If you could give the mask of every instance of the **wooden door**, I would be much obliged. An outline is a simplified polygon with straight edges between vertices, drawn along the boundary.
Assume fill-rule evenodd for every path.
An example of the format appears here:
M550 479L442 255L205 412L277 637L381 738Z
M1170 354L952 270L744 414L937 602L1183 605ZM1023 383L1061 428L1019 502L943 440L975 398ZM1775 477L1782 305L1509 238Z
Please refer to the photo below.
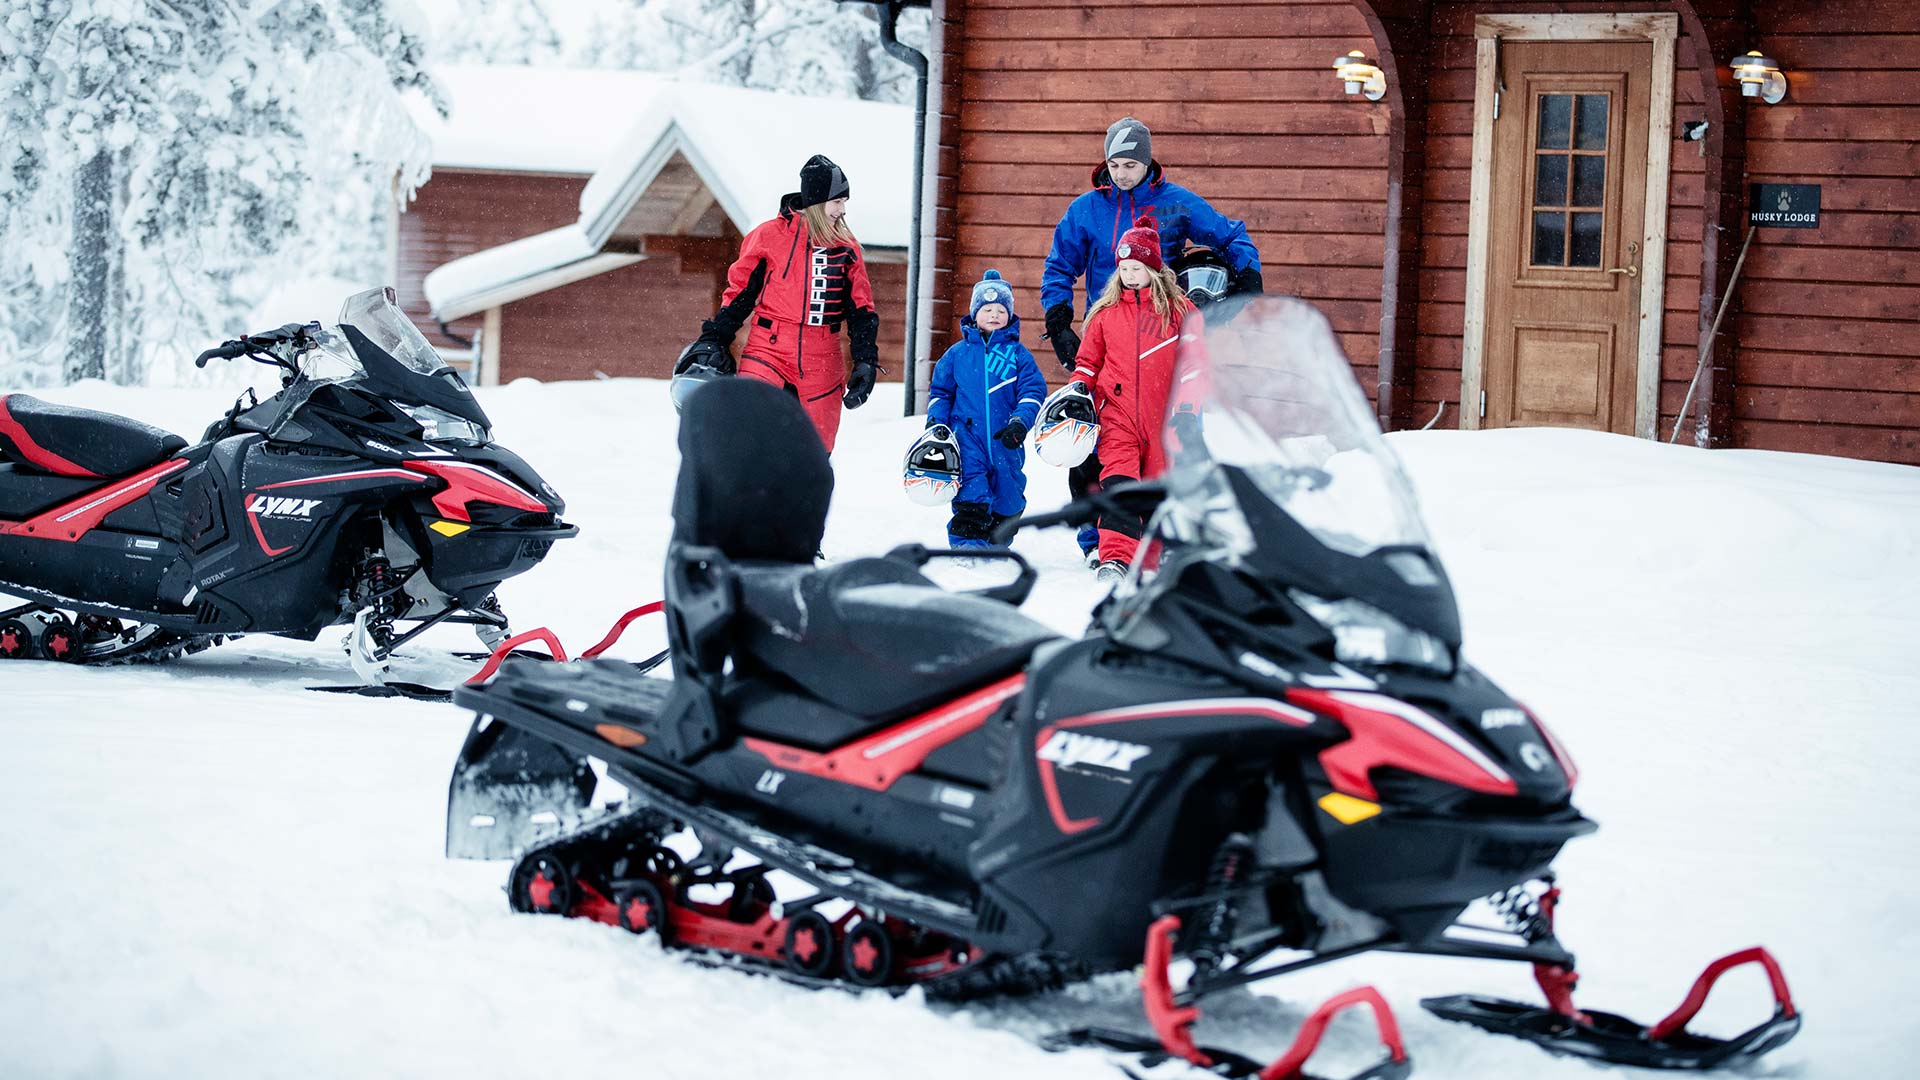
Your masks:
M1483 427L1546 424L1634 434L1642 267L1648 238L1644 234L1652 44L1643 42L1502 42L1498 55L1504 87L1493 128L1487 269L1487 315L1483 367Z

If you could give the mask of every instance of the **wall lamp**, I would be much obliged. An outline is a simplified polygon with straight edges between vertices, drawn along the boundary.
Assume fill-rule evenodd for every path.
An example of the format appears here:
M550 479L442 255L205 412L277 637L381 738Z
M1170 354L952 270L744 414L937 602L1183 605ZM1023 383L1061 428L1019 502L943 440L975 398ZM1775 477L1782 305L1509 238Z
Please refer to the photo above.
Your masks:
M1386 87L1383 71L1361 51L1355 50L1336 58L1333 65L1340 80L1344 83L1345 93L1349 95L1362 94L1370 101L1380 101L1384 96Z
M1736 79L1741 85L1741 94L1746 97L1758 97L1770 105L1785 99L1787 82L1776 61L1755 50L1735 59L1732 66Z

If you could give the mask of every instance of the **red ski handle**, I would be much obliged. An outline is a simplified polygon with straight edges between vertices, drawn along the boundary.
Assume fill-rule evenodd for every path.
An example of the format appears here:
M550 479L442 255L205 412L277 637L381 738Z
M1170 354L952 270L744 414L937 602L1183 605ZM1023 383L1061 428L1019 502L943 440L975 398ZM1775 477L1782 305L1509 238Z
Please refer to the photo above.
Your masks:
M1164 1051L1204 1069L1214 1066L1214 1059L1195 1045L1191 1028L1200 1016L1198 1007L1176 1005L1168 972L1176 935L1182 924L1178 916L1168 914L1158 919L1149 927L1141 982L1145 1010ZM1409 1065L1400 1030L1390 1006L1373 986L1360 986L1327 999L1309 1016L1286 1053L1258 1073L1259 1080L1310 1080L1303 1071L1305 1063L1316 1050L1330 1021L1341 1011L1359 1005L1369 1006L1389 1057L1363 1076L1404 1076Z
M1212 1067L1214 1060L1195 1046L1190 1026L1199 1018L1199 1009L1193 1006L1176 1007L1168 970L1172 958L1174 938L1181 926L1181 919L1169 913L1157 919L1149 928L1146 944L1142 980L1143 1003L1150 1023L1163 1048L1170 1054L1203 1068Z
M1729 970L1750 963L1760 964L1766 971L1781 1015L1793 1017L1796 1013L1782 968L1765 948L1756 946L1727 955L1711 963L1696 980L1682 1004L1664 1019L1648 1029L1648 1038L1657 1041L1664 1040L1685 1028L1702 1008L1713 986Z
M602 640L580 654L580 659L590 659L598 657L617 642L629 626L640 617L664 610L664 601L655 601L628 611L612 626Z
M1305 1080L1304 1065L1318 1047L1327 1026L1335 1015L1351 1006L1366 1005L1371 1009L1382 1041L1392 1062L1406 1062L1407 1056L1396 1019L1388 1004L1374 987L1367 985L1351 989L1327 999L1309 1016L1287 1052L1259 1073L1260 1080Z
M517 647L537 640L547 645L556 661L566 662L568 658L557 636L549 628L541 627L512 636L498 646L476 674L466 681L468 685L478 685L491 678L496 673L506 657Z
M521 645L536 641L547 644L554 660L563 663L568 661L568 656L555 634L545 626L510 637L495 648L478 672L467 681L468 686L481 684L496 674L503 661L513 650ZM580 659L590 659L598 657L617 642L632 623L643 616L664 610L664 601L655 601L630 610L620 617L600 641L580 654Z

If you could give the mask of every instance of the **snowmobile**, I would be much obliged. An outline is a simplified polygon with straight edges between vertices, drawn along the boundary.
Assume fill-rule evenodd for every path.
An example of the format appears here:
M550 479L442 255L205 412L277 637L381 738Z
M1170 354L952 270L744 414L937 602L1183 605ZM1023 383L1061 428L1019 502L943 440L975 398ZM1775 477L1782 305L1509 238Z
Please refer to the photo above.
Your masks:
M1007 524L1004 530L1081 523L1104 511L1145 515L1148 542L1080 639L1067 639L1017 611L1036 575L1012 549L988 549L1013 580L968 592L945 592L920 571L948 553L914 548L814 567L833 480L824 453L802 454L807 420L780 393L741 379L718 382L687 404L663 600L673 677L649 677L611 658L560 664L509 659L454 698L477 714L450 781L447 846L451 857L513 858L506 888L514 910L597 919L732 963L803 979L924 988L932 996L1029 991L1139 964L1152 1038L1096 1029L1069 1036L1243 1075L1296 1076L1330 1008L1373 1004L1389 1051L1367 1077L1405 1076L1408 1060L1379 995L1358 990L1324 1005L1287 1058L1266 1066L1196 1045L1192 1028L1204 996L1373 949L1532 964L1545 1006L1461 994L1422 1002L1430 1011L1561 1052L1638 1065L1699 1069L1751 1059L1788 1041L1801 1024L1774 959L1757 949L1717 962L1676 1013L1652 1027L1574 1005L1575 959L1556 936L1553 861L1564 844L1597 828L1571 804L1577 767L1543 722L1461 658L1458 610L1410 491L1323 317L1296 299L1252 298L1232 323L1182 347L1167 424L1169 473ZM1749 960L1767 967L1778 993L1776 1014L1731 1040L1691 1034L1684 1027L1721 971ZM807 896L781 896L768 881L775 870L801 882ZM1189 960L1192 974L1176 992L1168 967Z
M576 528L559 520L565 503L525 461L491 441L489 419L469 390L398 309L392 289L372 289L347 299L336 327L294 323L201 352L195 363L245 356L280 369L283 388L263 402L250 390L195 443L127 417L48 403L18 392L0 398L0 591L29 601L0 612L0 656L98 664L162 660L253 632L311 640L324 628L350 623L349 658L363 680L381 681L393 650L439 622L469 622L489 649L510 632L493 590L502 580L532 568Z

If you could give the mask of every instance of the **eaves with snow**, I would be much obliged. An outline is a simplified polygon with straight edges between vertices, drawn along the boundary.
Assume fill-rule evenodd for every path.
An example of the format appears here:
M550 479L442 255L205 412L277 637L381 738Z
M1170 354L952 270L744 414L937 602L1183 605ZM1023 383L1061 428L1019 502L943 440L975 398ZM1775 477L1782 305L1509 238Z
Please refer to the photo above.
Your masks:
M776 214L781 195L798 189L798 168L812 154L825 154L844 168L852 188L848 218L866 248L905 249L909 240L912 200L913 117L909 106L751 90L641 72L514 67L453 66L433 71L452 105L446 119L420 104L416 117L433 143L434 168L588 174L576 223L453 260L427 274L422 285L435 317L446 322L646 258L636 243L647 235L717 236L723 219L742 234ZM632 118L624 133L610 143L608 116Z

